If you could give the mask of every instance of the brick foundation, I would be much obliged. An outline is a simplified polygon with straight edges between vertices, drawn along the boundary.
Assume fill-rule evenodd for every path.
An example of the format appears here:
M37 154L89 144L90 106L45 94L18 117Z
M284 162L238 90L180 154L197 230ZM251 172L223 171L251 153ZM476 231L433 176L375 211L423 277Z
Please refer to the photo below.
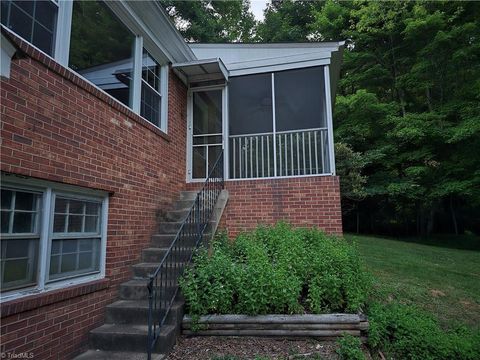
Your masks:
M315 226L329 233L342 235L342 224L340 199L339 178L332 176L320 176L316 177L308 177L260 180L228 181L224 185L229 192L229 200L221 221L220 227L228 229L229 236L233 237L242 231L251 229L260 224L272 224L284 220L296 226L310 227Z
M20 39L13 37L14 42L20 47L20 55L12 59L10 79L1 78L1 168L3 172L102 190L110 191L107 243L106 277L109 281L107 285L90 285L79 290L67 289L26 298L2 304L1 335L1 352L31 352L37 359L69 359L86 348L89 330L103 324L105 305L116 299L118 285L131 277L130 265L140 260L141 248L146 248L155 229L157 215L164 210L185 186L186 112L186 87L171 71L169 81L169 110L167 135L68 69L61 66Z

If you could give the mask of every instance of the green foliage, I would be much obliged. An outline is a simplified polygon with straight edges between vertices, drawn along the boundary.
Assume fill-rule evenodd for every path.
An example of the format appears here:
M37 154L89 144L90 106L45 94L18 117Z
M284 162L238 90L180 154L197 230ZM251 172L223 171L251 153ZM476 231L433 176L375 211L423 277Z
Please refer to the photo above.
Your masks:
M369 309L369 321L370 325L368 339L369 347L382 349L396 358L409 359L452 359L467 360L480 358L480 331L473 331L463 327L446 331L442 330L437 321L429 314L410 306L393 303L388 305L372 304Z
M366 159L360 152L354 152L348 144L337 142L335 144L336 166L336 170L337 174L340 178L340 188L342 196L342 211L346 212L351 210L348 205L353 202L354 203L363 200L367 195L365 188L365 185L367 180L366 176L362 175L362 172L366 164Z
M202 250L195 256L194 267L186 271L179 283L185 298L189 314L193 316L216 313L221 314L287 314L307 312L320 313L334 311L359 312L363 306L370 286L370 277L363 269L355 246L341 238L327 236L316 229L294 229L282 222L273 227L260 227L253 231L239 235L234 242L229 242L225 235L218 236L213 243L213 253L209 256L206 250Z
M361 348L361 342L359 338L348 334L344 334L341 338L337 340L338 348L336 351L339 356L341 360L364 360L365 356Z
M245 0L217 1L203 0L193 1L161 0L162 5L173 20L182 34L189 41L204 42L212 43L221 42L250 41L254 34L254 28L256 24L253 14L250 10L249 5L249 1Z
M313 41L346 40L342 75L334 113L336 142L347 144L354 153L360 153L366 164L362 171L366 196L358 207L364 230L371 232L413 233L424 234L434 230L456 232L467 230L479 232L480 228L474 213L478 213L480 204L480 157L475 155L480 152L480 24L480 3L472 1L465 2L397 1L392 2L327 0L321 2L277 1L266 10L264 23L258 26L258 34L263 41ZM344 223L347 227L357 221L347 217ZM351 194L345 191L342 198L348 200ZM344 154L340 153L337 162L342 163ZM353 163L352 172L356 171Z

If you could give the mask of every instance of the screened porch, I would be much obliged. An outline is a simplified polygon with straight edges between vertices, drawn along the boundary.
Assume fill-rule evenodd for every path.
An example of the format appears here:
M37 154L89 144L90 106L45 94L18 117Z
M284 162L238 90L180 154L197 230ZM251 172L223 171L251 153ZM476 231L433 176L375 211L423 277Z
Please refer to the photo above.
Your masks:
M332 141L330 86L328 66L317 66L260 73L229 77L224 83L190 88L189 151L189 181L204 180L223 148L224 151L226 179L250 179L328 175L334 173Z
M325 89L325 66L314 67L236 77L230 78L228 86L229 111L228 124L229 178L235 179L296 176L326 174L331 173L327 111L327 101Z

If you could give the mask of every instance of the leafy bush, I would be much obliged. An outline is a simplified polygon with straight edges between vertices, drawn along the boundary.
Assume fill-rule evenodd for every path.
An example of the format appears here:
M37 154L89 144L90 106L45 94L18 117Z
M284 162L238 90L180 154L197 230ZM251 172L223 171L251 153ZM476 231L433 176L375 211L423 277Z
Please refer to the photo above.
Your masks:
M272 313L280 314L309 312L320 313L335 311L357 312L361 309L365 301L371 280L361 265L355 246L341 238L329 236L315 229L295 229L284 223L280 223L273 227L260 227L253 231L239 235L234 242L230 242L225 234L218 236L212 244L213 250L210 257L205 249L199 251L194 260L194 266L186 271L180 283L186 302L188 311L193 317L205 314L248 314L252 315Z
M438 323L431 315L412 306L393 303L388 305L375 304L371 305L369 311L369 320L370 324L368 342L370 347L381 349L397 358L408 359L457 359L461 360L480 359L480 331L472 331L464 327L443 331Z
M339 356L341 360L364 360L365 358L361 348L361 340L358 338L348 334L344 335L336 341L339 346L336 351Z

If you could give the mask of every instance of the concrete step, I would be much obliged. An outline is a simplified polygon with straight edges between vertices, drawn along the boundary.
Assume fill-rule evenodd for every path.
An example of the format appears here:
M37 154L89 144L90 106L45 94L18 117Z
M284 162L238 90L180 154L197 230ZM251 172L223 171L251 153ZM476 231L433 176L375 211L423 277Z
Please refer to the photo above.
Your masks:
M159 233L164 234L176 234L179 230L183 223L182 221L172 222L174 221L170 222L160 222L158 226L158 229ZM196 232L198 229L196 224L185 224L183 229L187 232ZM210 221L207 225L207 229L211 228L215 223L214 221Z
M142 261L148 263L148 262L152 263L161 262L161 261L168 250L168 249L167 245L166 247L153 247L147 248L142 250Z
M126 282L120 285L119 291L121 300L139 300L146 301L149 296L148 288L147 287L149 280L147 279L134 279ZM167 283L164 288L168 291L174 290L178 287L175 284ZM165 284L164 280L161 284Z
M149 276L155 272L159 265L159 263L140 263L132 266L133 272L135 279L145 279L149 278ZM169 267L174 267L178 269L182 270L186 263L182 262L177 262L169 264Z
M149 279L133 279L121 284L119 289L119 293L120 299L125 300L144 300L148 299L148 291L147 287Z
M74 360L146 360L146 351L140 352L121 352L113 351L93 350L89 350L74 358ZM152 360L163 360L166 356L162 354L152 354Z
M151 241L152 247L169 247L175 238L177 234L154 234L156 235L152 235Z
M168 248L172 243L176 236L176 234L158 234L152 236L152 247L164 248L162 247ZM184 236L179 244L180 245L188 247L194 247L198 238L194 236L188 237ZM204 238L210 238L211 234L208 228L204 234Z
M165 220L166 222L171 221L177 222L180 221L184 221L188 215L190 210L190 208L187 209L173 210L172 210L166 213L165 216Z
M111 304L107 305L106 310L106 320L105 320L107 324L137 324L141 325L148 324L148 311L149 307L147 298L143 300L119 300Z
M178 210L187 210L191 208L193 204L194 200L178 200L174 202L173 203L173 209Z
M188 200L193 201L196 197L198 192L196 191L181 191L180 194L180 200Z
M113 351L146 352L148 337L148 325L143 325L105 324L90 331L90 342L92 348L109 351ZM175 343L176 337L178 330L175 325L164 325L161 330L154 351L157 353L168 353Z
M186 261L194 249L193 244L194 246L195 242L188 239L182 238L178 240L177 245L174 251L176 251L177 261ZM163 260L164 256L167 252L168 248L148 248L143 250L142 254L142 258L143 262L150 263L159 263Z

